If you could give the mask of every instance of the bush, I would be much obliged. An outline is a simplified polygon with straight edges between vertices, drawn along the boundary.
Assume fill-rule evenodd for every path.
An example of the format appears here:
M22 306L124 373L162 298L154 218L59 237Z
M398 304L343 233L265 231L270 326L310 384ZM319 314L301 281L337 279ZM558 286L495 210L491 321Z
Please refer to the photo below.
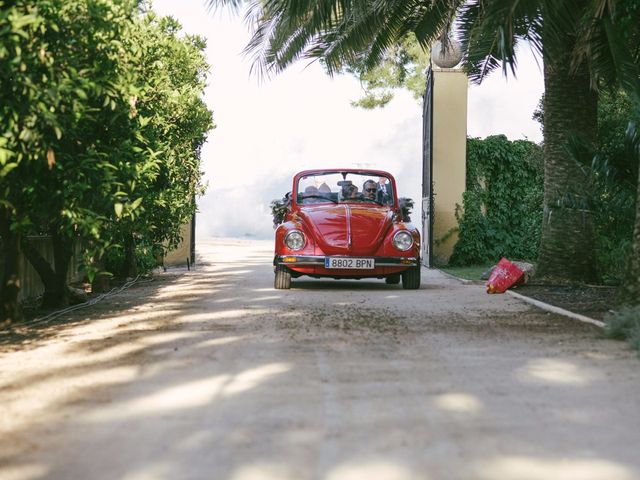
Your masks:
M462 207L458 206L456 214L459 226L459 238L450 261L450 265L466 265L481 264L496 260L503 256L529 260L537 258L543 207L543 178L542 147L532 142L524 140L510 141L502 134L484 139L473 138L467 139L467 182Z
M631 99L622 91L614 89L601 91L598 101L598 134L595 144L591 144L592 139L581 139L575 136L569 143L569 151L583 168L589 180L589 184L585 187L586 201L585 207L593 212L596 231L596 261L598 274L604 284L623 284L627 273L627 260L631 255L638 173L638 158L637 151L626 136L630 120L639 123ZM539 119L544 116L541 107L533 117ZM575 198L576 202L585 200L581 198Z
M609 338L621 340L628 340L635 349L640 349L640 306L624 308L612 314L608 314L606 318L605 335Z
M638 160L625 142L625 134L629 119L633 117L631 101L622 91L604 91L600 96L599 109L598 153L587 160L590 177L591 208L594 212L596 224L597 258L598 270L604 283L619 284L624 282L628 258L631 252L635 213L635 204L638 173Z
M145 274L162 265L161 261L162 257L162 247L158 245L154 246L144 242L135 246L135 256L138 273ZM104 257L105 261L105 267L106 271L112 274L116 277L125 277L124 273L126 266L124 248L118 245L108 250Z

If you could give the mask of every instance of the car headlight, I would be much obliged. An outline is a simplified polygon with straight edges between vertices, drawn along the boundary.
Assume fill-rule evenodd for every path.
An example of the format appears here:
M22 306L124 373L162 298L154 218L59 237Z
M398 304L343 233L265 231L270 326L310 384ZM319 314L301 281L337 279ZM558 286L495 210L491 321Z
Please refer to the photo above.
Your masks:
M398 231L394 236L392 242L393 246L397 249L403 251L409 250L413 245L413 237L409 232L405 231Z
M285 245L291 250L298 250L302 248L305 243L305 238L301 231L294 230L287 233L284 239Z

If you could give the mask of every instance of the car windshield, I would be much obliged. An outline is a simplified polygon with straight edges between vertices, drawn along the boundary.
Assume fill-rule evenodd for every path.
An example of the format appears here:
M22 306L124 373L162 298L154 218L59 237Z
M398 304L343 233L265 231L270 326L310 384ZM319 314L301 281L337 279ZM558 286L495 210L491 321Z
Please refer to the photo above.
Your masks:
M368 203L380 205L392 205L394 199L391 180L387 177L355 172L330 172L324 173L320 172L299 178L297 189L297 203L305 205L323 203Z

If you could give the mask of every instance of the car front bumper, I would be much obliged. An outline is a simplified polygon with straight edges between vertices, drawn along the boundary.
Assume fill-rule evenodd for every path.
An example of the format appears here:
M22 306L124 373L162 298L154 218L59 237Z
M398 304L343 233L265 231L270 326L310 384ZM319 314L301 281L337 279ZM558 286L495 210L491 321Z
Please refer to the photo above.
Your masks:
M273 262L274 266L285 266L293 268L297 266L304 267L325 267L325 260L326 256L285 255L276 255ZM365 258L374 258L375 264L374 269L380 267L411 267L420 265L420 257L362 257ZM358 258L356 257L348 257L351 258Z

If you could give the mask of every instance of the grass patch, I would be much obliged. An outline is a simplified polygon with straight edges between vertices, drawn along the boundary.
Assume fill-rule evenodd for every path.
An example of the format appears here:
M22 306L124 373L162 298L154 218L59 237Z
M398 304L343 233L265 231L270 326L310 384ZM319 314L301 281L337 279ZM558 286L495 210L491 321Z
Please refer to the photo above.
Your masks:
M640 349L640 306L634 307L627 307L606 316L605 336L612 339L627 340L636 349Z
M481 274L493 267L495 263L482 265L472 266L458 267L442 266L436 266L441 270L454 276L468 280L481 281Z

